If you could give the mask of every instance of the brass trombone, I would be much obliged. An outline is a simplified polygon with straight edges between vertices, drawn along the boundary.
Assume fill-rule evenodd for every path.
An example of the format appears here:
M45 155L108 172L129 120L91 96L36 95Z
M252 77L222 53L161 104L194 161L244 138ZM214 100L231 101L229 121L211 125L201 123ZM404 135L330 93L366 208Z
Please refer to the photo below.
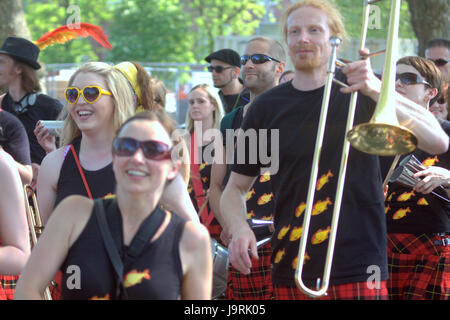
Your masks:
M35 193L32 187L28 184L23 186L24 195L26 203L26 208L29 228L31 236L32 246L33 248L37 242L40 235L42 234L44 227L42 223L38 207ZM47 287L44 292L44 300L52 300L52 296L51 296L49 288Z
M297 287L306 294L313 297L319 297L325 295L328 289L342 198L350 144L359 150L370 154L387 155L395 155L413 151L418 142L415 136L408 130L401 127L398 123L393 106L395 75L395 61L393 57L393 46L397 42L401 0L392 0L384 75L380 97L372 119L369 123L359 125L352 129L358 93L354 91L351 95L346 128L347 138L344 142L341 159L340 168L334 205L325 265L322 279L317 279L317 286L315 291L305 285L302 278L303 267L314 198L314 193L317 180L319 159L321 151L330 96L337 60L336 52L341 40L334 37L330 39L332 50L328 65L327 76L322 103L322 107L319 121L310 179L303 222L303 229L299 247L295 277ZM367 34L370 5L378 1L365 0L363 7L363 19L359 46L360 50L364 49Z

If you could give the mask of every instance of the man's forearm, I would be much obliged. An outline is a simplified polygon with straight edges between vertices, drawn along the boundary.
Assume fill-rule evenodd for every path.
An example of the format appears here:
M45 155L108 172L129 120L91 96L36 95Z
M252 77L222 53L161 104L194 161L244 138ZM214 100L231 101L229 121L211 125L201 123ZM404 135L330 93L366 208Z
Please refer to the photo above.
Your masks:
M399 94L396 94L397 109L397 115L399 123L412 131L416 136L418 140L418 148L430 154L441 154L447 151L448 147L449 139L446 133L442 129L438 121L432 113Z
M222 196L220 200L220 211L225 214L222 215L224 225L232 234L235 229L239 228L242 224L246 224L246 208L245 195L242 191L237 188L227 188L223 192Z

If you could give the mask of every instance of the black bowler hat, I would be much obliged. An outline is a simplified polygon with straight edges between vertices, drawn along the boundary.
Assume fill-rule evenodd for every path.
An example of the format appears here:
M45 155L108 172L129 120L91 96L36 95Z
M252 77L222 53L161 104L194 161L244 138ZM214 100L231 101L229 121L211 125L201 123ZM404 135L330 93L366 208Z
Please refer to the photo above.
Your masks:
M241 66L241 62L240 55L235 51L231 49L221 49L208 55L205 59L207 62L211 62L212 59L216 59L225 62L229 64L240 68Z
M23 38L17 37L8 37L5 41L0 49L0 54L5 54L11 57L16 60L24 63L30 65L34 69L40 69L41 65L37 62L40 50L37 46L30 41Z

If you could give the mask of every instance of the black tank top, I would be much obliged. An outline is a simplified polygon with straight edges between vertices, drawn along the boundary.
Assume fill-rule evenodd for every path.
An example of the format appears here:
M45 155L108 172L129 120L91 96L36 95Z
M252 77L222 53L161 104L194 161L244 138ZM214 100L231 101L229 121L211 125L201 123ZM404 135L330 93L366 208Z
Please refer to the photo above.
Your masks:
M88 195L73 155L68 145L65 151L65 157L61 168L57 186L56 198L55 203L55 207L65 198L71 195L79 195L88 196ZM95 171L90 171L82 169L86 178L87 182L92 194L93 198L101 198L114 193L115 189L116 183L112 167L112 162L105 167ZM76 138L72 143L76 152L77 156L79 156L80 144L81 138Z
M179 253L179 244L186 221L173 213L167 227L157 240L152 243L148 243L139 258L130 265L124 265L124 282L127 291L128 299L139 300L149 299L158 300L172 300L180 298L182 278L183 278L181 261ZM116 286L115 273L104 245L98 223L93 211L86 226L69 250L67 257L61 268L63 275L61 286L62 293L61 299L71 300L76 299L112 299ZM104 199L103 202L108 223L110 228L117 222L112 219L119 219L122 227L121 215L114 199Z

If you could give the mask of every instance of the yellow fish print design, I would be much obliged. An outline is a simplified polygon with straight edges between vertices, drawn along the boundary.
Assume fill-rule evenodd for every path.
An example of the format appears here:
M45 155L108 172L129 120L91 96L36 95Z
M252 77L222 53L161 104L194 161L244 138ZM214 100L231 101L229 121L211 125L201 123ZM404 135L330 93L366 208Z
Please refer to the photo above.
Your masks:
M321 190L326 183L328 183L330 178L334 176L331 171L330 169L327 174L323 174L318 180L316 184L316 190L319 191Z
M397 201L402 202L408 201L411 197L415 196L415 195L414 191L410 191L412 192L405 192L400 195L397 197Z
M106 194L104 197L103 195L103 199L112 199L116 198L116 194L110 193Z
M428 206L429 204L425 198L423 197L421 198L417 201L418 206L419 205L424 206Z
M262 175L260 176L259 181L259 182L263 183L269 181L271 179L270 174L270 173L271 172L267 171Z
M150 280L151 278L150 274L149 269L145 269L144 271L140 272L135 269L126 274L124 277L124 287L127 288L140 284L144 279Z
M273 193L267 194L268 193L264 193L257 201L258 206L259 205L263 205L271 201L273 197Z
M389 202L393 199L392 198L396 193L397 192L393 192L388 196L389 197L385 200Z
M435 165L435 163L439 162L439 160L437 156L432 157L434 158L430 158L430 157L426 159L422 162L422 166L423 164L426 168L427 167Z
M255 193L255 191L253 187L251 190L247 192L246 197L246 201L250 200Z
M330 232L331 227L329 226L325 229L318 229L318 230L311 238L311 243L317 245L315 244L319 244L327 240Z
M287 226L284 227L283 226L277 236L277 239L280 240L286 235L290 228L290 225Z
M285 248L284 248L280 250L276 253L274 261L275 264L279 263L281 261L285 254L286 250Z
M403 218L409 213L411 212L411 210L408 206L406 209L400 209L395 212L392 217L392 219L397 220Z
M251 211L247 213L246 218L247 220L253 218L251 217L255 217L255 215L254 210L251 210Z
M294 271L297 267L298 256L294 258L291 265L292 269L294 269ZM305 263L311 259L307 252L305 252L304 261L303 259L303 264L307 264Z
M303 202L301 203L297 206L297 207L295 211L295 215L297 218L300 217L305 210L306 206L306 204L307 203Z
M328 206L332 204L332 203L329 197L327 197L326 200L320 200L315 203L312 210L312 215L318 215L322 213L327 210Z
M290 233L289 240L291 241L295 241L299 239L300 239L302 232L303 227L293 227Z

